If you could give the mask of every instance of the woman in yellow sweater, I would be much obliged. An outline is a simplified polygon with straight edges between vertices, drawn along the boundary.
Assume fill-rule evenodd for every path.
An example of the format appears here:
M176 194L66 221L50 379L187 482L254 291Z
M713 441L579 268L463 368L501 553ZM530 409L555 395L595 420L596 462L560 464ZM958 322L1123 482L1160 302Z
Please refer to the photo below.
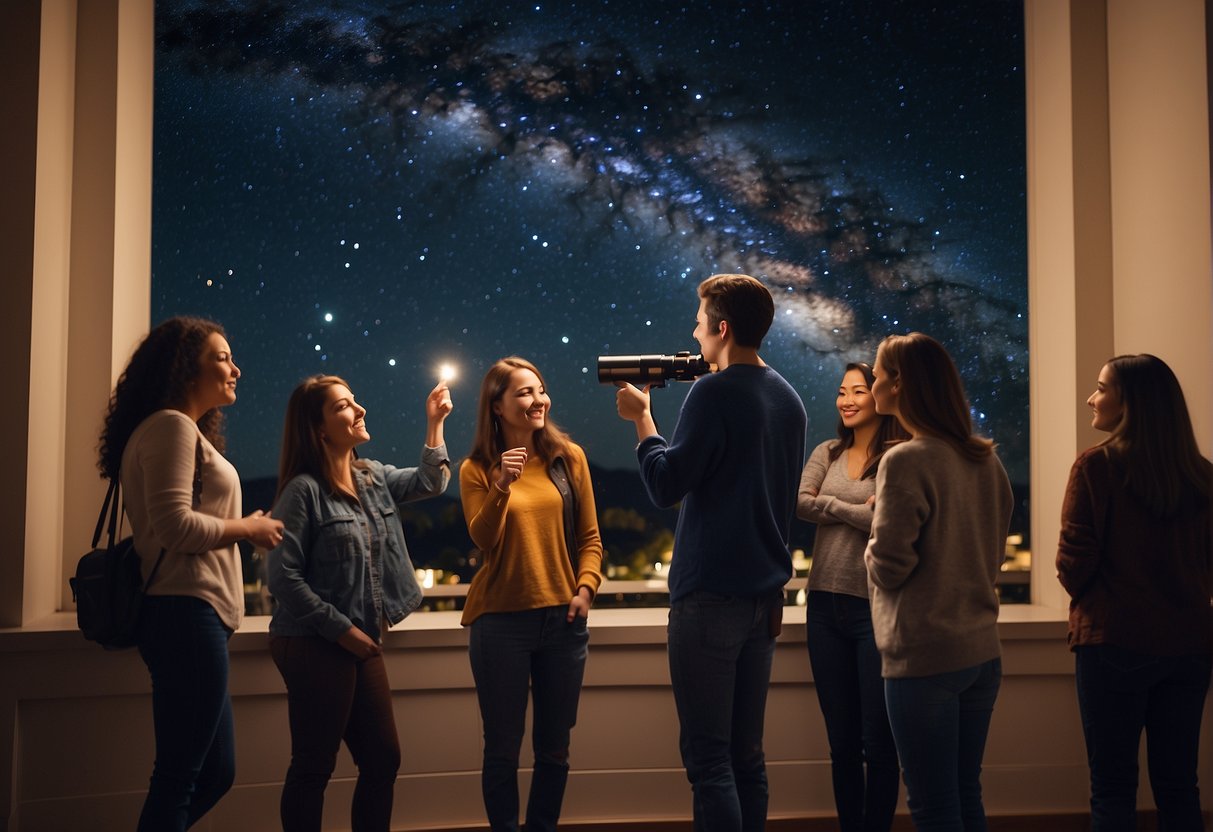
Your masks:
M474 444L460 471L461 500L470 535L484 559L469 588L461 623L470 627L469 652L484 728L482 787L488 822L494 832L519 830L518 764L527 706L528 685L533 692L533 773L525 820L527 832L556 830L567 779L570 732L575 722L588 645L587 616L601 580L602 549L589 470L584 451L548 418L551 403L537 367L522 358L506 357L493 364L481 384Z

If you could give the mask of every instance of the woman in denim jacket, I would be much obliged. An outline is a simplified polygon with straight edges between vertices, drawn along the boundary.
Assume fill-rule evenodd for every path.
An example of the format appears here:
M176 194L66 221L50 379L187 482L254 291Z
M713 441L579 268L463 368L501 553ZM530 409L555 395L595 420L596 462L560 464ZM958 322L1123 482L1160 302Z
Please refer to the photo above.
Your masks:
M369 440L364 413L342 378L321 375L308 378L293 391L287 407L279 474L279 491L273 514L285 524L284 540L268 554L268 585L278 604L270 624L270 652L287 685L292 754L281 799L281 818L284 831L319 829L325 791L343 738L359 770L352 806L352 829L359 832L388 831L400 752L381 647L382 633L414 610L422 600L396 508L401 504L443 493L451 476L443 436L443 424L452 407L448 389L442 382L426 397L427 433L419 467L403 469L355 457L355 447Z

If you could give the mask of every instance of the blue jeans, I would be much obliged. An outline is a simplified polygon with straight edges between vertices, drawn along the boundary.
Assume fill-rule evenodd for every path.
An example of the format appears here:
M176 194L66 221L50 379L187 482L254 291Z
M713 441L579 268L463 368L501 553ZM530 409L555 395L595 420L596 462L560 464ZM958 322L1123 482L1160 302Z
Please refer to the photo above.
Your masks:
M874 638L870 606L866 598L813 590L807 597L807 646L818 698L826 726L832 764L833 791L841 832L889 832L896 809L900 785L898 759L886 708L880 656Z
M139 832L175 832L189 828L217 803L233 784L235 771L233 721L228 686L228 641L230 633L208 602L189 596L149 596L144 599L138 629L138 650L151 675L155 745L155 762L138 827Z
M980 774L989 725L1001 680L1001 659L996 658L974 667L918 678L890 678L885 680L887 707L907 790L907 803L917 831L936 830L983 832L987 828L981 792Z
M775 640L770 631L770 613L774 606L782 603L782 593L760 598L727 596L699 591L671 603L667 640L672 686L680 723L680 751L693 794L694 832L758 832L765 827L768 793L763 744L764 718Z
M1197 779L1200 727L1205 698L1210 684L1211 662L1207 656L1161 657L1138 653L1111 645L1076 647L1076 682L1091 775L1091 812L1093 832L1114 832L1136 829L1136 794L1138 782L1138 755L1141 733L1146 731L1148 769L1161 832L1198 832L1203 829Z
M521 611L483 614L470 625L469 654L483 723L485 744L482 771L482 791L488 821L493 832L516 832L519 828L519 797L517 779L520 749L524 733L529 683L533 705L532 745L535 757L525 823L528 832L553 832L557 826L569 770L568 760L571 730L575 723L588 649L588 631L584 617L566 622L567 605Z

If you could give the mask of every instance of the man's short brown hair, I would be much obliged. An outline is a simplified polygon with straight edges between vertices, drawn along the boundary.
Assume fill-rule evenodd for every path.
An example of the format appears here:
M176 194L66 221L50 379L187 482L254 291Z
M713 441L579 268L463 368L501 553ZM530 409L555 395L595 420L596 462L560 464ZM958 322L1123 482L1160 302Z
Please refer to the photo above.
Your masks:
M706 279L698 286L698 294L704 301L709 326L714 331L718 331L720 321L727 321L736 343L740 346L758 349L774 319L774 305L771 293L761 282L751 276L740 274L717 274Z

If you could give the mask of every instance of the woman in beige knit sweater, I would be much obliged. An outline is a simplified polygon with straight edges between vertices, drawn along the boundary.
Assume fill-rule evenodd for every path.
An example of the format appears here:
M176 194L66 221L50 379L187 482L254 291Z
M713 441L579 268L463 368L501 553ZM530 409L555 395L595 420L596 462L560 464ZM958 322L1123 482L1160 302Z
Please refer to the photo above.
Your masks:
M143 832L187 829L216 804L233 783L235 763L231 706L227 688L228 664L227 640L243 619L243 583L237 542L245 539L269 549L282 539L282 523L258 511L240 518L241 492L237 470L223 457L222 408L235 402L239 372L222 328L212 321L176 316L155 327L136 349L112 393L100 441L98 468L110 479L119 477L147 588L137 632L139 651L151 674L156 749L154 766L138 829Z

